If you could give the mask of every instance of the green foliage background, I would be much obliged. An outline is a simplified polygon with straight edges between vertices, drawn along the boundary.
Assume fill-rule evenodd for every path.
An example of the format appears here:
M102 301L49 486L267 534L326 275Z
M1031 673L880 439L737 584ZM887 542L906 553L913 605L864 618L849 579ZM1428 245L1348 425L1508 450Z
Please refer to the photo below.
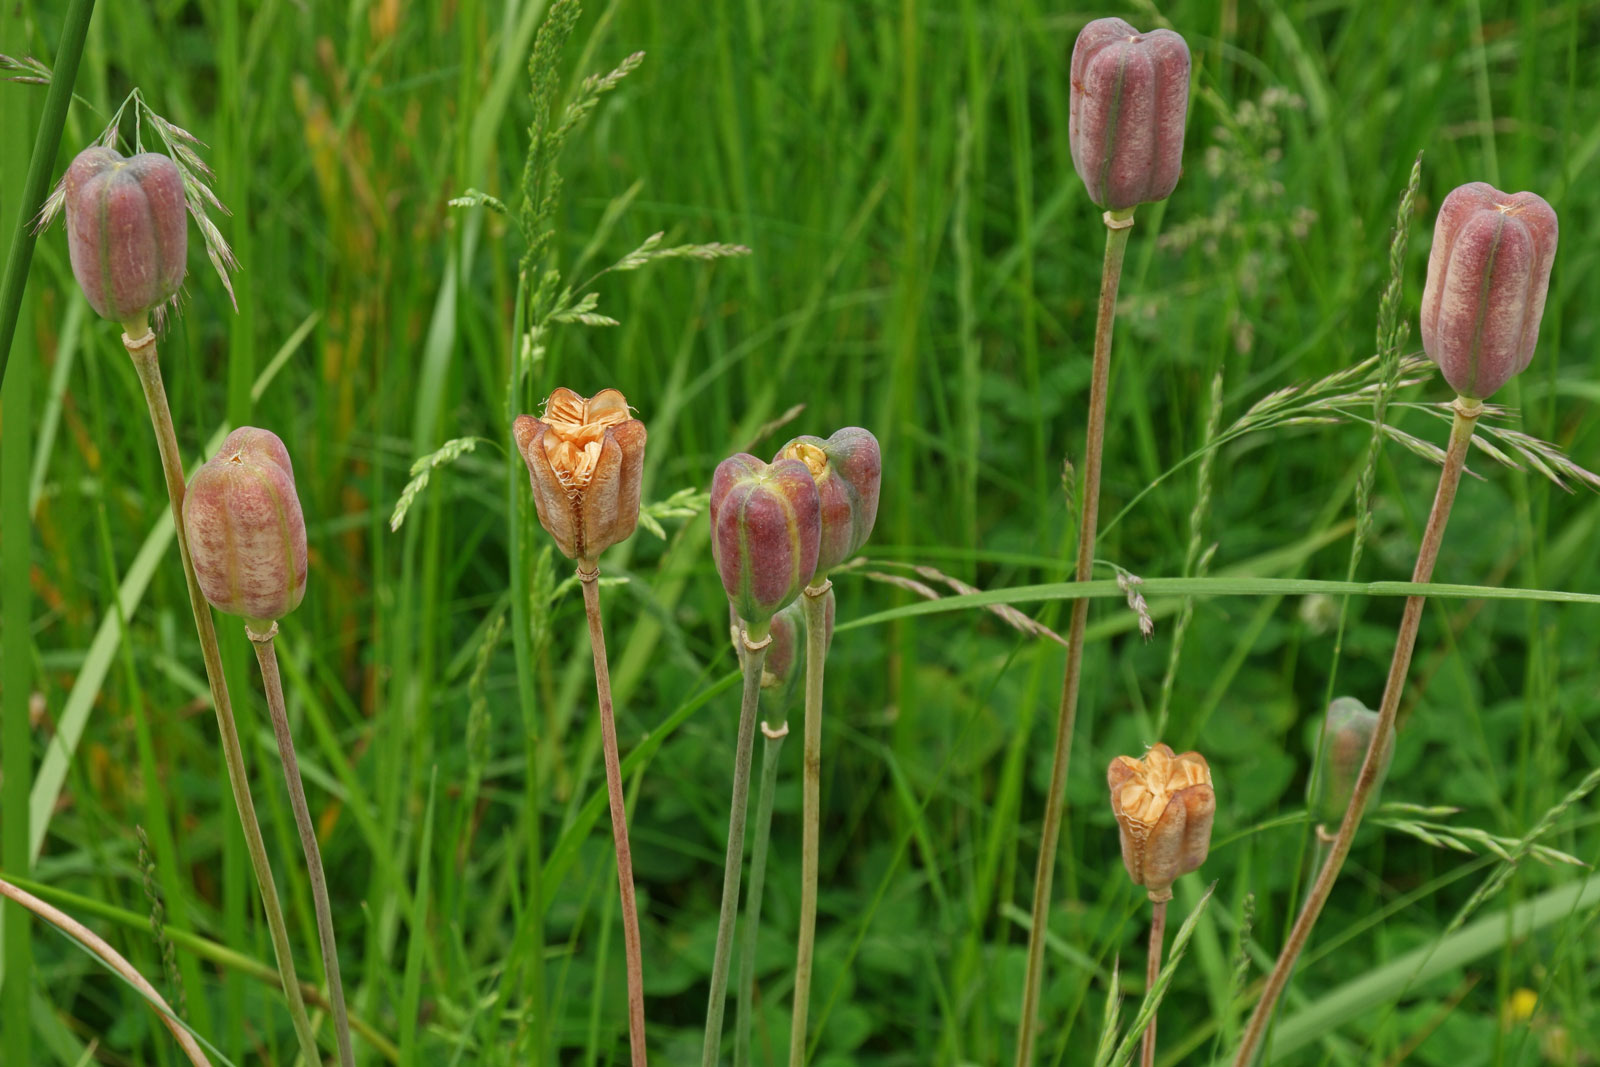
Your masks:
M1522 428L1595 465L1600 4L1211 1L1091 12L1020 0L592 2L563 58L559 85L647 54L565 148L555 262L609 264L649 236L750 245L747 259L659 265L599 282L599 306L619 327L559 326L541 339L523 409L556 385L622 388L651 428L645 500L704 485L720 457L856 422L874 429L885 448L884 501L865 570L924 563L985 589L1068 579L1074 532L1061 465L1080 456L1103 228L1070 167L1067 58L1079 27L1101 13L1180 29L1196 55L1185 175L1170 202L1140 210L1130 245L1114 359L1103 514L1109 516L1198 447L1212 376L1225 373L1225 426L1266 393L1370 356L1395 206L1417 152L1426 153L1404 305L1414 318L1437 202L1470 179L1541 192L1561 214L1563 237L1535 364L1497 399L1521 409ZM134 84L158 111L207 142L240 262L238 315L196 251L182 314L162 339L162 365L187 456L227 422L270 426L290 444L310 530L313 579L280 649L339 919L351 1007L421 1063L622 1062L626 1019L608 834L581 813L602 786L580 597L534 602L538 789L530 795L511 641L495 644L471 685L491 620L509 604L505 457L488 444L438 470L398 534L387 523L413 459L470 434L502 446L519 237L501 216L445 204L470 186L515 203L529 119L526 66L537 1L167 2L100 5L56 174ZM829 661L816 1064L1009 1063L1061 656L1059 647L975 611L910 617L841 632ZM167 506L136 380L115 335L76 294L59 228L41 237L14 359L33 361L32 425L3 425L4 448L33 441L34 765L48 757L75 681L101 670L32 879L81 898L64 904L158 977L134 825L149 829L169 926L269 963L170 543L129 611L127 640L91 649ZM1407 951L1431 945L1496 862L1366 828L1285 1005L1311 1032L1284 1063L1580 1064L1600 1045L1593 894L1526 941L1505 936L1514 907L1586 872L1525 864L1498 898L1481 954L1336 1019L1337 993ZM1334 651L1326 600L1280 596L1201 598L1175 683L1167 741L1210 757L1220 795L1215 852L1174 903L1183 915L1213 878L1218 892L1162 1013L1163 1063L1210 1063L1253 998L1242 992L1281 944L1310 833L1298 814ZM624 754L655 742L630 779L653 1045L662 1064L694 1059L715 928L734 721L733 658L702 516L608 553L607 615ZM1426 614L1385 799L1461 806L1457 823L1517 838L1600 761L1595 607L1441 599ZM1158 632L1147 645L1118 600L1095 607L1055 907L1043 1050L1058 1063L1090 1062L1114 960L1137 995L1147 906L1122 871L1102 781L1109 757L1148 745L1178 601L1151 596ZM1343 579L1366 426L1299 425L1241 439L1220 455L1204 534L1217 574ZM1596 500L1476 459L1435 575L1439 581L1600 592ZM134 995L59 938L35 930L32 1062L74 1064L92 1038L102 1063L174 1063L175 1049ZM786 746L763 931L757 1062L785 1048L799 868L799 744ZM179 946L192 1019L234 1062L291 1062L287 1016L260 979ZM311 905L243 634L224 619L225 656L304 976L316 975ZM1098 555L1147 578L1182 575L1196 488L1188 466L1104 531ZM1364 580L1407 578L1437 472L1393 443L1381 462ZM1338 691L1377 702L1400 603L1357 597L1338 667ZM43 90L2 86L8 226ZM64 4L14 0L0 23L1 50L51 57ZM841 622L915 599L858 571L836 579ZM1545 841L1592 862L1600 852L1590 803L1576 804ZM488 713L478 804L467 807L474 690ZM528 849L549 859L540 957ZM1443 423L1393 408L1401 428L1442 443ZM1540 996L1531 1021L1506 1014L1518 989ZM565 573L547 559L533 567L547 592ZM1060 602L1026 609L1065 629ZM1436 380L1403 398L1447 400Z

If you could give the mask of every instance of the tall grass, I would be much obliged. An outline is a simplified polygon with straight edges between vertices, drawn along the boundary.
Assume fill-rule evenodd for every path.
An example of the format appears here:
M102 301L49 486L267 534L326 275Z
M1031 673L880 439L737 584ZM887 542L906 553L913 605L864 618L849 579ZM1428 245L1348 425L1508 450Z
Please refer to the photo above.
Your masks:
M627 1009L583 611L508 494L505 418L522 246L515 227L488 209L445 206L469 187L513 203L529 124L526 65L543 3L104 5L95 17L54 176L132 86L202 139L230 194L241 316L199 261L162 355L185 458L230 419L273 427L293 448L313 551L311 587L278 654L345 951L345 982L363 1062L468 1063L621 1062ZM1370 427L1352 422L1228 430L1265 395L1370 357L1396 204L1418 150L1427 150L1418 219L1453 185L1479 177L1543 193L1574 236L1595 230L1600 121L1593 0L1481 6L1480 16L1395 1L1269 7L1200 0L1165 11L1193 45L1198 76L1186 171L1169 208L1144 211L1126 265L1111 396L1099 556L1142 576L1157 634L1146 646L1113 583L1096 583L1049 939L1040 1063L1090 1063L1117 960L1123 998L1140 998L1144 903L1122 872L1099 772L1114 752L1137 752L1160 709L1171 634L1188 595L1194 611L1166 706L1171 744L1204 749L1218 784L1217 842L1203 876L1219 885L1161 1002L1162 1064L1202 1061L1232 1017L1238 925L1253 892L1247 998L1293 919L1289 857L1312 828L1298 818L1335 637L1325 598L1351 593L1338 688L1376 700L1400 607L1406 577L1437 470L1389 441L1375 470L1372 534L1353 586L1255 580L1343 580ZM565 145L552 254L581 280L663 231L663 245L718 239L755 250L729 263L604 275L596 289L614 328L552 328L528 348L527 392L621 386L650 426L645 501L704 485L720 456L843 424L871 426L891 458L871 569L927 563L985 590L1068 586L1075 527L1062 492L1062 460L1079 456L1102 234L1069 167L1065 60L1082 18L1037 1L652 5L592 2L553 72L559 100L636 50L648 56ZM58 230L39 241L13 360L29 360L29 420L0 422L8 490L20 439L43 459L30 543L29 702L5 693L9 732L61 775L31 797L42 846L27 889L88 922L149 978L162 973L137 860L136 823L147 825L196 1028L235 1062L288 1062L292 1043L217 767L177 569L149 566L147 546L171 537L158 468L145 448L138 384L113 334L85 328ZM833 577L850 636L831 655L812 1064L997 1063L1012 1054L1038 827L1061 649L963 601L914 610L916 595L847 570ZM1543 1041L1599 1046L1583 871L1525 863L1465 928L1443 935L1484 877L1481 862L1374 823L1360 835L1285 1004L1280 1062L1385 1062L1413 1044L1527 1064ZM691 1062L699 1046L716 913L736 670L702 519L675 517L607 553L607 633L639 894L652 1050L662 1063ZM1592 604L1429 595L1385 800L1461 807L1458 824L1517 841L1599 762ZM1600 593L1595 497L1473 457L1437 575L1467 585ZM1528 432L1595 466L1594 256L1581 235L1562 246L1535 366L1502 396ZM148 1008L58 938L34 938L31 1062L75 1064L94 1035L132 1061L173 1055ZM786 745L775 805L756 977L752 1063L778 1062L786 1046L800 865L799 745ZM312 911L259 697L239 687L240 721L297 948L314 943ZM1219 366L1225 382L1206 533L1212 586L1171 584L1191 560L1192 466ZM50 58L62 29L60 4L23 0L3 50ZM415 460L462 436L490 441L433 470L398 534L388 524ZM1401 388L1387 414L1396 429L1442 445L1443 424L1409 403L1449 398L1434 380ZM1540 841L1592 863L1600 840L1579 806ZM1427 239L1406 252L1404 315L1415 315ZM37 109L42 89L3 84L4 114ZM1065 605L1001 592L1060 632ZM481 751L464 743L475 690L488 712ZM1203 885L1178 884L1174 916L1193 912ZM512 519L530 530L511 583ZM478 662L492 618L513 628ZM1532 1016L1508 1011L1519 989L1538 998Z

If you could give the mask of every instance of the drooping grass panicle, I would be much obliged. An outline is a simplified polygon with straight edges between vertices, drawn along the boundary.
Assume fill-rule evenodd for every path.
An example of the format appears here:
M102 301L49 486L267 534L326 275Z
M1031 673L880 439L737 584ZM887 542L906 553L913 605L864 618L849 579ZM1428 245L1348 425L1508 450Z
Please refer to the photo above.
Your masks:
M0 71L8 71L15 72L12 76L0 79L20 83L48 86L52 82L53 72L48 65L32 56L14 57L0 52Z
M529 141L523 169L518 219L525 246L520 267L531 283L535 269L543 261L554 239L552 220L562 184L556 165L568 128L551 125L559 83L560 57L582 11L578 0L555 0L546 14L537 33L528 66L530 81L529 95L533 112L528 131ZM538 321L543 310L537 302L531 306L530 321ZM542 278L537 288L543 289L545 284Z
M857 570L866 578L903 589L928 600L940 600L944 595L924 582L901 574L891 574L868 567L894 568L910 571L929 581L942 583L960 595L975 594L981 590L930 566L860 557L834 569L833 574ZM1064 647L1067 642L1061 635L1011 605L986 605L988 610L1014 629L1026 635L1050 640Z
M660 539L665 540L667 535L661 519L689 519L697 516L705 511L709 503L709 492L692 486L679 489L664 499L644 504L639 512L639 525Z
M479 444L496 444L485 438L472 436L448 440L432 453L418 458L414 461L409 470L410 479L399 496L389 522L390 532L397 532L420 494L429 484L433 471L453 463L463 456L476 450Z
M1522 844L1522 839L1504 837L1476 827L1466 827L1423 820L1387 816L1381 814L1370 823L1411 836L1433 847L1453 850L1468 855L1476 855L1481 849L1506 862L1515 862L1513 851ZM1546 865L1589 866L1584 861L1570 854L1548 846L1533 844L1526 849L1528 856Z

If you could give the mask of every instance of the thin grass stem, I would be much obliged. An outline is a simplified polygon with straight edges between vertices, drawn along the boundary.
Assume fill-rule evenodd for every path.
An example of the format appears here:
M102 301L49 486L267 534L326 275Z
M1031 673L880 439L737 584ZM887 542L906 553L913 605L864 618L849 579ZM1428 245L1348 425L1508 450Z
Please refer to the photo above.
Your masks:
M176 536L216 717L232 794L239 815L271 937L288 1008L302 1053L312 1065L321 1061L296 974L285 920L249 788L248 773L223 673L221 655L209 605L204 598L195 575L181 513L187 485L159 366L155 337L145 322L126 323L123 339L143 388L158 446L175 525Z
M740 639L746 651L740 717L737 736L728 839L716 945L714 954L702 1056L702 1067L716 1067L719 1057L729 969L742 869L750 770L761 677L771 639L767 624L761 624L753 635L749 624L742 624Z
M1236 1067L1249 1067L1260 1048L1276 1004L1326 902L1349 851L1366 806L1380 779L1384 741L1394 725L1426 598L1414 595L1406 601L1376 726L1339 829L1252 1014L1233 1062ZM1454 405L1454 417L1443 470L1419 550L1412 581L1422 583L1430 581L1478 417L1482 412L1481 402L1458 397Z
M1045 941L1057 846L1060 833L1076 712L1089 601L1082 597L1074 602L1057 724L1050 786L1046 801L1034 891L1016 1061L1017 1067L1030 1067L1033 1061L1038 1006L1043 979ZM1105 212L1107 235L1100 296L1097 313L1084 467L1083 494L1075 575L1076 582L1087 582L1091 576L1097 523L1111 347L1117 295L1133 212Z
M814 954L820 839L821 726L825 663L828 639L825 603L832 582L825 578L818 584L808 585L803 594L807 649L804 709L802 883L789 1063L791 1067L801 1067L806 1061L806 1034Z
M763 720L761 727L764 740L762 769L758 792L751 865L751 877L746 900L746 929L742 944L736 1008L735 1067L748 1067L751 1062L751 1038L758 936L770 839L771 824L780 755L789 728L785 721L774 727Z
M1146 989L1151 991L1155 986L1160 974L1167 910L1167 900L1159 900L1152 903L1152 919L1147 956ZM1153 1015L1143 1035L1141 1053L1141 1067L1154 1067L1156 1048L1157 1020Z
M313 897L319 938L330 999L332 1006L341 1067L353 1067L354 1060L350 1037L350 1026L343 989L331 907L319 845L307 802L285 706L274 641L277 631L276 622L263 634L247 623L246 628L258 661L292 810L303 850Z
M602 733L602 742L621 902L627 973L631 1062L634 1067L643 1067L647 1063L641 941L637 910L611 689L599 598L599 571L596 561L581 560L577 571L583 590L594 664Z
M190 1061L198 1067L209 1067L210 1062L193 1037L177 1020L177 1016L155 988L116 950L91 930L60 910L0 878L0 895L31 911L89 949L128 982L151 1003Z

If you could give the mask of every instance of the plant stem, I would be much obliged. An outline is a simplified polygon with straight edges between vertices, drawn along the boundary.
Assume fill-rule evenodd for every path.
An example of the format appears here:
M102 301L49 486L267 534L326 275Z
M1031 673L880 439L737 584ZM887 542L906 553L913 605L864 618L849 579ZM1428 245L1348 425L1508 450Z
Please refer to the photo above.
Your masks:
M303 849L315 907L319 938L333 1014L341 1067L353 1067L354 1061L331 909L320 850L307 802L285 707L274 642L278 627L275 621L265 633L260 633L247 622L246 630L256 653L295 821Z
M742 946L736 1014L735 1067L749 1067L755 974L757 962L757 945L779 758L789 728L784 721L775 728L763 721L761 727L764 740L762 770L757 802L755 833L752 849L751 878L746 900L746 930Z
M631 1060L633 1067L643 1067L647 1063L641 941L635 898L635 892L611 691L598 588L599 571L595 560L580 560L577 573L583 587L599 704L604 758L621 902L627 974Z
M1089 603L1087 597L1074 600L1058 716L1050 786L1047 796L1036 875L1016 1063L1017 1067L1031 1067L1036 1036L1038 1004L1043 980L1044 949L1057 846L1059 838L1080 683L1081 665ZM1110 358L1117 295L1125 250L1134 215L1131 211L1104 213L1107 234L1100 297L1097 313L1084 466L1083 497L1075 574L1076 582L1090 581L1096 536Z
M757 626L759 636L752 635L750 624L742 623L740 638L746 650L741 710L737 736L728 839L717 939L713 964L702 1055L702 1067L716 1067L719 1056L733 934L741 879L751 757L761 677L771 639L767 623Z
M0 878L0 895L31 911L86 947L126 980L151 1003L191 1062L199 1067L209 1067L209 1061L191 1034L175 1021L176 1015L154 987L122 956L104 940L70 916L4 880Z
M1276 1004L1326 902L1349 851L1367 803L1378 784L1383 745L1395 721L1420 623L1425 597L1413 596L1406 600L1377 724L1338 832L1255 1007L1234 1060L1235 1067L1248 1067L1259 1048ZM1436 495L1423 535L1412 580L1422 584L1430 581L1482 404L1478 401L1457 397L1451 433Z
M1160 973L1167 909L1167 899L1153 901L1152 920L1147 958L1146 991L1154 988ZM1141 1056L1141 1067L1153 1067L1155 1061L1157 1020L1153 1014L1143 1036Z
M826 596L832 584L825 576L819 584L808 585L804 592L807 652L804 706L802 885L789 1061L790 1067L801 1067L806 1061L806 1033L814 955L820 837L821 726L825 660L827 648Z
M187 485L159 366L155 338L145 322L123 324L134 329L122 336L143 388L157 441L175 525L175 532L217 721L233 798L239 815L269 930L290 1015L302 1052L309 1065L321 1062L294 966L287 928L252 800L246 766L223 673L219 646L209 606L202 595L194 571L181 512Z

